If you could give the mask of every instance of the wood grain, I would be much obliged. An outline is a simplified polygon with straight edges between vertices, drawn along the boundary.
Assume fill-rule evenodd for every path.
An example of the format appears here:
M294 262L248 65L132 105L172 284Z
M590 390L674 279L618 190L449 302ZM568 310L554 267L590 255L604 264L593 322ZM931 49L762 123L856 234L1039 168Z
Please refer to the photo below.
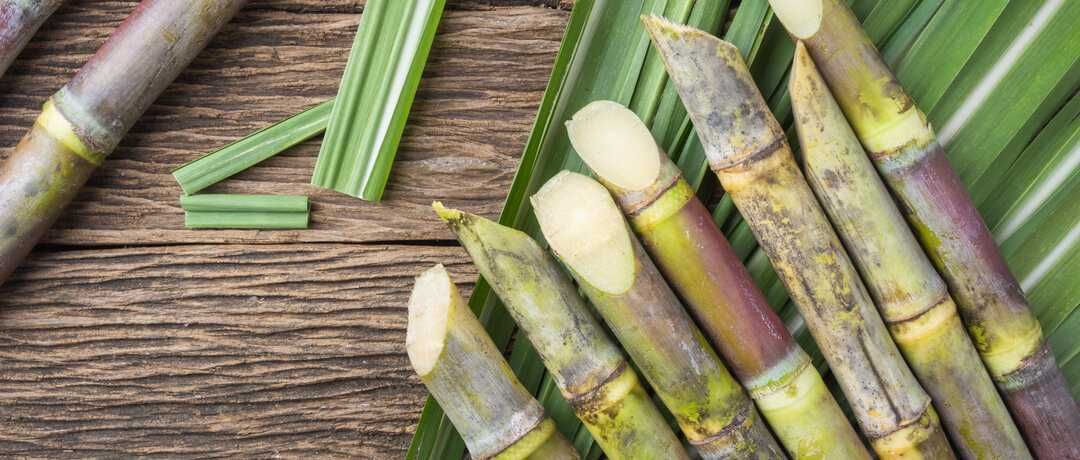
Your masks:
M46 243L72 245L156 244L226 242L356 242L449 239L451 235L437 221L428 207L433 199L490 217L498 213L529 131L564 27L568 11L539 6L544 1L450 1L434 44L383 203L373 204L308 185L319 141L308 142L207 191L310 195L313 203L313 229L294 232L186 231L177 201L180 191L170 175L172 169L255 130L334 96L363 7L354 1L286 0L253 0L158 100L99 171L46 238ZM3 157L31 125L43 101L65 83L134 6L132 1L71 1L47 23L0 84L0 143Z
M0 457L117 457L149 455L227 457L365 457L400 458L409 441L426 393L414 376L403 351L406 305L413 277L436 262L445 264L468 295L476 275L461 247L314 244L310 245L186 245L163 248L101 249L36 253L0 293Z

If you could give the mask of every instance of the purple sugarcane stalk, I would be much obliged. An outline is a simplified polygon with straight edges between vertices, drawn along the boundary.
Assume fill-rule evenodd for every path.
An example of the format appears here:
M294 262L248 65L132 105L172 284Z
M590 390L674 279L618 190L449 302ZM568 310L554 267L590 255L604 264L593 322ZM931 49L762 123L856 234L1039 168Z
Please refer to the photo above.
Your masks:
M62 4L62 0L0 0L0 75L4 74L8 68L44 22Z
M151 104L244 4L247 0L144 0L69 82L47 101L35 124L0 168L0 283L6 280L74 197L92 173L115 148L126 133Z

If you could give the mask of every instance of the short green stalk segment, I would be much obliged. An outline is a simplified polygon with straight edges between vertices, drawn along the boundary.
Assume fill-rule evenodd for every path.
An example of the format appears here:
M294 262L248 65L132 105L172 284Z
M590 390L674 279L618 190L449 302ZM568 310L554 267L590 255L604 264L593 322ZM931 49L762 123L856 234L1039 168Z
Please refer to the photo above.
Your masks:
M180 199L181 206L185 211L185 224L186 228L203 229L306 229L309 223L309 204L307 196L279 195L206 194L199 195L183 195Z
M333 104L333 99L317 105L298 114L262 129L224 147L186 164L173 171L173 175L185 194L192 195L300 143L316 136L325 130Z

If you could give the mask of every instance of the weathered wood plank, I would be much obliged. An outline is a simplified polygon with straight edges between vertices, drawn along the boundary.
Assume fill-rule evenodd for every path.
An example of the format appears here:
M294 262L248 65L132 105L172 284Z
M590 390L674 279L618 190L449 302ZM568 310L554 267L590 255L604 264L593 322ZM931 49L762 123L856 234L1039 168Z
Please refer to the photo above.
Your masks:
M555 5L553 0L450 1L427 67L384 202L376 205L307 185L319 143L312 141L242 174L213 190L223 192L311 194L313 205L313 229L294 232L186 231L177 201L179 190L168 173L178 166L265 125L334 96L363 7L355 0L253 0L148 112L45 239L53 244L94 245L232 242L315 242L449 239L450 235L427 208L434 199L491 217L498 213L544 88L568 12L538 5ZM31 124L42 102L68 79L133 7L134 1L72 0L50 20L0 83L0 157L4 157Z
M426 393L412 372L404 352L405 309L413 276L436 262L446 264L468 294L476 274L461 248L455 247L320 244L314 245L200 245L37 252L0 292L0 457L176 456L325 458L330 457L400 458L406 448Z

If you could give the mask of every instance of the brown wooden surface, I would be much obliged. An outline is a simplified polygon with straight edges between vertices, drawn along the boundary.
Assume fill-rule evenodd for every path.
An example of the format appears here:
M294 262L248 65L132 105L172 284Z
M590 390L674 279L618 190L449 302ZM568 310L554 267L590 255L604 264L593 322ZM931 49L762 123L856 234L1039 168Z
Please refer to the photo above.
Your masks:
M407 446L426 393L413 376L404 353L405 305L413 276L434 262L447 264L467 292L477 274L428 207L433 199L491 217L498 213L539 102L568 14L555 0L449 0L383 203L373 204L307 186L319 144L313 140L211 189L224 192L308 194L313 202L313 228L305 231L185 231L170 170L256 129L333 96L359 20L363 2L355 0L253 0L141 120L27 262L0 291L0 457L65 457L158 455L168 457L400 457ZM134 6L134 1L71 0L49 21L0 83L0 157L4 157L32 123L42 102L68 79Z

